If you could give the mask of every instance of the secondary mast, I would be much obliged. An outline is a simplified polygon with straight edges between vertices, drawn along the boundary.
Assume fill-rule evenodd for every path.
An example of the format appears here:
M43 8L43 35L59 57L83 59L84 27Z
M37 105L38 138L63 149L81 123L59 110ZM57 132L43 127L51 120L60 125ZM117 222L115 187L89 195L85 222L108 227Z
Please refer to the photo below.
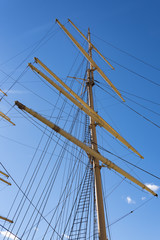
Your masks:
M101 175L100 171L99 160L92 156L90 158L92 162L93 166L94 175L95 183L96 204L98 223L98 229L99 239L102 240L106 240L107 238L106 233L105 218L104 213L103 196L102 192ZM89 105L94 111L94 107L93 94L92 88L94 84L94 76L93 72L94 70L92 65L91 62L89 68L87 71L87 77L88 99ZM91 146L93 150L98 151L97 143L96 128L96 124L93 118L90 115L90 126L91 142ZM91 40L90 35L90 29L88 29L89 50L89 55L92 59L92 46L90 40Z

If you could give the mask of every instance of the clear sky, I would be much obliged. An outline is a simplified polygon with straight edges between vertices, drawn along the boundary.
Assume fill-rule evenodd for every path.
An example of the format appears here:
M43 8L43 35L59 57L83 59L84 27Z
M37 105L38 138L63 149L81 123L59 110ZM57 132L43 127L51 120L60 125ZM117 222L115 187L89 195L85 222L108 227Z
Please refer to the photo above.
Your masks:
M160 5L159 1L116 1L88 1L53 1L49 0L43 1L0 0L0 88L8 94L0 103L0 111L6 113L16 125L15 127L1 119L0 124L0 136L1 162L19 185L33 156L42 133L8 104L14 105L14 101L18 100L45 116L50 116L53 107L49 102L56 104L57 95L52 95L52 90L46 87L27 67L28 62L34 62L33 57L38 57L60 77L64 80L68 74L74 75L78 67L71 68L77 55L78 51L55 22L56 17L69 29L79 42L87 49L87 45L84 41L67 22L68 17L78 26L85 35L90 26L91 38L96 47L107 57L115 68L114 72L94 53L94 59L117 88L121 90L130 109L96 86L94 91L95 99L95 110L103 117L144 156L144 160L140 160L134 155L127 151L111 138L101 129L97 126L98 143L103 147L154 174L160 177L160 163L159 159L160 151L159 143L160 135L160 64L159 60L160 48L160 24L159 11ZM159 223L160 219L160 199L154 198L136 211L110 227L112 240L122 240L159 239L160 233ZM109 216L109 223L111 224L132 210L137 208L152 197L124 181L106 200ZM11 179L12 184L11 188L1 183L0 188L0 215L6 216L13 201L17 188ZM104 168L101 172L106 196L122 180L116 174ZM148 184L158 192L160 185L160 181L136 169L133 176L140 178L143 183ZM131 167L127 167L119 160L102 150L101 153L112 160L126 170L131 171ZM101 87L109 91L107 83L95 72L95 79L99 81ZM83 57L78 54L78 61L82 63ZM39 98L35 93L46 99L48 103ZM67 106L62 116L66 118L65 111L68 111ZM13 86L13 82L19 78L18 82ZM69 125L65 125L65 130L69 130ZM52 209L51 203L49 204L48 211ZM82 77L83 73L79 73L78 77ZM1 232L0 239L4 239ZM1 165L0 170L4 171ZM75 130L73 134L77 134Z

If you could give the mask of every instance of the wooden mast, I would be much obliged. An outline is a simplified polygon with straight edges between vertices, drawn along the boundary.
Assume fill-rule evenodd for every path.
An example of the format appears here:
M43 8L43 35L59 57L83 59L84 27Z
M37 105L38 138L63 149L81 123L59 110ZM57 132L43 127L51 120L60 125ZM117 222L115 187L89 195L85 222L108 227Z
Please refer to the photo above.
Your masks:
M102 192L101 175L100 171L99 160L92 156L91 159L91 160L93 164L94 175L95 183L96 204L98 223L98 229L99 239L101 240L105 240L107 239L106 232L105 219L104 212L103 197ZM90 62L90 66L88 70L87 71L87 82L89 106L94 110L94 105L92 88L94 84L94 76L93 72L94 70L92 65ZM97 143L96 128L95 122L93 118L90 115L90 126L91 142L91 146L93 150L98 151ZM89 51L89 55L92 59L92 46L90 40L90 31L88 28Z
M107 240L106 231L104 211L102 190L101 179L101 175L100 171L101 167L99 165L99 160L104 164L110 169L114 169L117 172L124 176L128 179L155 196L159 196L144 184L138 180L109 160L101 155L98 151L97 143L96 130L96 124L100 121L97 119L101 118L94 112L94 106L92 88L94 84L94 76L93 72L98 69L100 73L103 73L95 63L92 58L92 50L93 46L90 41L90 31L88 31L89 54L83 49L68 31L58 20L57 21L61 27L70 38L84 55L90 63L90 67L87 71L87 76L88 78L87 85L89 105L83 102L81 98L77 95L65 84L51 71L41 62L36 58L36 62L40 64L47 71L63 86L65 87L70 94L64 91L61 87L57 87L57 86L53 81L40 71L34 67L30 63L29 66L39 74L52 85L61 93L61 92L76 105L82 110L90 116L90 123L91 143L91 147L85 144L53 123L41 116L41 115L30 109L21 103L17 101L15 103L20 109L27 112L39 120L64 137L70 141L75 144L86 152L93 165L94 174L95 182L95 189L96 201L98 224L98 231L100 240ZM142 159L143 157L135 150L132 146L132 151L138 154ZM129 148L131 148L129 144L127 146L125 140L121 141ZM105 78L103 79L107 80L104 74L100 75ZM74 98L70 96L71 93L74 97ZM84 110L85 107L88 110ZM113 86L113 84L110 85Z

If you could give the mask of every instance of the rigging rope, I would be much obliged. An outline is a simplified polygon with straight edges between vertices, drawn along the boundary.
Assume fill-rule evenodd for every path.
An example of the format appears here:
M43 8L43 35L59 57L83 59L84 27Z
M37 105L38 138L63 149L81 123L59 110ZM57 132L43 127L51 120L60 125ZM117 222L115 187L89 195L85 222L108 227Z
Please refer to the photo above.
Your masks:
M23 240L8 230L7 228L0 224L1 227L7 231L7 233L16 238L13 239L19 240ZM2 235L1 231L0 232Z
M123 68L129 72L130 72L139 77L145 80L146 80L154 85L158 86L159 88L160 86L160 84L152 80L151 79L144 76L143 75L136 72L126 67L121 64L120 64L112 59L107 57L104 57L107 59L111 61L119 66Z
M139 103L138 103L135 101L127 97L125 96L127 95L124 95L126 94L136 97L143 100L159 106L160 106L160 103L155 102L151 100L144 98L140 96L138 96L134 94L124 91L120 89L117 89L120 91L125 93L125 94L123 95L121 95L125 97L125 99L127 99L136 104L148 110L149 111L150 111L157 115L160 115L159 113L154 111L151 109L150 109ZM98 82L101 86L102 85L109 90L111 89L105 84Z
M147 200L143 203L141 204L133 210L127 213L113 222L108 226L111 226L120 221L126 217L133 213L140 208L153 199L155 197L151 197L151 198Z
M26 194L25 196L25 193L23 191L14 179L9 173L2 163L0 161L0 164L6 172L10 177L14 183L22 193L27 199L31 204L39 213L47 224L49 224L49 222L44 218L45 217L41 215L41 214L36 207L30 200ZM55 230L51 225L50 227L54 230ZM58 233L55 231L56 232L58 236L60 236L59 233Z
M99 148L114 156L115 156L121 160L134 167L148 174L149 175L153 176L153 177L158 179L159 181L160 179L160 177L157 176L152 173L149 172L139 167L134 164L119 156L113 153L102 147L98 145Z
M106 92L115 99L122 104L134 112L138 115L145 119L145 120L149 122L158 128L160 128L160 125L157 124L148 118L143 115L137 111L135 110L127 104L124 102L122 102L113 95L100 86L96 84L96 85L104 91Z
M5 73L4 71L0 69L0 71L4 73L7 77L7 79L0 85L2 86L8 79L8 78L12 78L13 80L12 76L22 65L29 57L41 47L41 45L44 45L40 43L44 42L43 41L47 36L50 31L51 31L52 27L51 26L51 30L50 28L45 35L38 41L38 43L32 50L23 60L15 69L10 75ZM57 31L59 31L58 28ZM55 35L54 33L53 37Z
M92 33L92 37L93 36L100 40L104 42L113 48L127 55L140 62L158 71L160 71L160 68L157 67L149 63L148 63L145 61L139 58L124 50L120 48L105 40L104 40L96 35Z

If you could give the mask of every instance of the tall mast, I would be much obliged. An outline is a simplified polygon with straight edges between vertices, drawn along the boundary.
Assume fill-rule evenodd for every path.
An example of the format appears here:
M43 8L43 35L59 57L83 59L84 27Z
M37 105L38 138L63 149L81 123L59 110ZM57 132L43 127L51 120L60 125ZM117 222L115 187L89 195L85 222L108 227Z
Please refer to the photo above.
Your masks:
M105 219L104 212L103 197L102 192L101 175L100 171L99 160L93 157L91 157L91 160L93 165L95 184L96 204L97 213L98 223L98 229L99 239L101 240L105 240L107 239L106 232ZM87 71L87 77L88 99L89 105L94 111L94 105L92 88L94 84L94 76L93 72L94 70L92 65L91 62L89 68ZM96 128L95 122L91 116L90 118L90 125L91 143L91 147L96 151L98 151L97 143ZM92 46L90 40L91 40L90 35L90 29L88 29L89 50L89 55L92 59Z

